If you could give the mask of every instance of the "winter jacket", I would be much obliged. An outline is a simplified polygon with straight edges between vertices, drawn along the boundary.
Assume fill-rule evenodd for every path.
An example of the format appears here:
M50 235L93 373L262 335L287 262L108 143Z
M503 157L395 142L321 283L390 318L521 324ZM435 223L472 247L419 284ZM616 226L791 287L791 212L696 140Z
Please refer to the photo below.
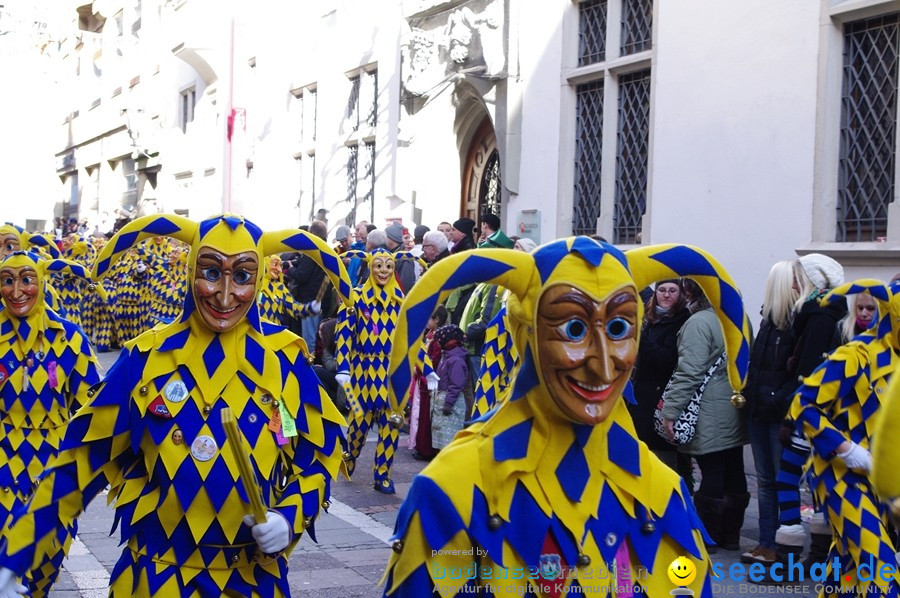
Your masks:
M702 382L707 371L724 351L724 340L720 325L715 313L710 307L692 315L684 324L678 334L678 363L672 379L672 384L663 409L663 416L667 419L676 420L689 403L694 392ZM726 373L726 366L723 362L710 379L701 400L694 438L691 442L679 448L684 454L701 455L720 451L746 444L747 438L741 410L736 409L731 403L732 389Z
M664 316L653 322L646 323L642 329L638 354L632 380L636 403L628 405L638 437L653 450L675 450L674 446L663 439L654 431L654 413L663 391L676 366L678 359L677 334L691 314L686 308L678 313Z
M464 346L454 346L453 348L443 351L441 360L438 366L437 373L440 378L438 390L447 392L445 404L452 406L461 396L468 379L467 352Z
M743 393L747 401L746 407L750 418L761 423L774 423L782 421L788 410L793 393L798 385L796 372L788 365L797 341L792 328L780 331L769 318L762 322L759 332L752 345L748 375L748 381Z
M823 362L825 355L837 347L834 339L840 337L835 334L838 323L847 313L846 299L838 296L835 301L826 306L819 305L818 298L813 298L803 303L793 322L793 333L797 341L792 362L796 375L804 377L809 375Z
M466 235L457 243L453 247L450 251L451 254L456 254L465 251L476 249L476 245L474 240L471 235Z

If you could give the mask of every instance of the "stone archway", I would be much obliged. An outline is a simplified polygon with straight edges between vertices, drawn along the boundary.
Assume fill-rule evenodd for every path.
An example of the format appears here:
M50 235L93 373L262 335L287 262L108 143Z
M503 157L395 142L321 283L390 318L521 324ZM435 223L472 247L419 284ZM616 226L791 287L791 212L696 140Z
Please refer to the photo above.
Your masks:
M489 117L485 115L468 144L462 171L462 181L461 214L478 222L480 215L489 212L501 217L501 164L494 127Z

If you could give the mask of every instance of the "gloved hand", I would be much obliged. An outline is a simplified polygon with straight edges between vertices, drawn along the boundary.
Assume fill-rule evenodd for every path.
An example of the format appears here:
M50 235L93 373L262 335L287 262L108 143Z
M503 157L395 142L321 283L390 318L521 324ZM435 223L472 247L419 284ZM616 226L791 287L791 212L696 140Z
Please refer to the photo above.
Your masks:
M791 438L794 431L794 427L786 422L782 424L782 425L779 431L779 441L782 446L786 448L791 446L792 442Z
M313 314L319 314L321 311L321 302L315 300L311 302L308 305Z
M6 568L0 567L0 598L17 598L18 596L27 594L28 588L17 581L15 573L11 570Z
M442 412L444 416L448 416L452 415L453 410L453 406L445 403L442 409Z
M350 375L346 373L336 373L335 377L337 384L342 387L346 386L350 384Z
M435 372L431 372L426 378L426 386L429 391L433 392L438 390L438 385L440 378Z
M242 522L251 528L251 532L262 552L268 554L274 554L283 550L289 545L291 538L291 530L287 519L277 511L269 510L266 523L257 524L253 515L245 515Z
M872 458L869 451L852 441L849 441L849 448L843 452L839 452L835 455L842 459L847 466L852 469L861 469L870 472L872 464Z
M136 271L140 274L144 274L147 270L147 265L142 261L138 261L136 267Z

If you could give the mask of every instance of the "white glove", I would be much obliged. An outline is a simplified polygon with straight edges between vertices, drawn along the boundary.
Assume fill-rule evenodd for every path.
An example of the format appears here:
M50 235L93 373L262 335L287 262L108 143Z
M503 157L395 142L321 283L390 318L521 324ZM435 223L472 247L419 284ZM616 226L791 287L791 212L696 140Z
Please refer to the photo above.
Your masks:
M136 269L138 273L142 274L147 271L147 266L144 262L140 261L136 263L138 264L137 265Z
M0 567L0 598L16 598L21 595L25 595L28 591L27 587L19 583L14 572L6 568Z
M290 525L285 517L277 511L269 510L266 523L256 524L254 515L245 515L242 522L251 528L252 535L263 553L270 554L275 554L283 550L289 545L291 537Z
M349 385L351 378L349 374L345 373L337 373L335 376L336 381L339 385L343 387Z
M313 314L319 314L321 311L321 302L319 301L315 301L310 302L308 305Z
M428 390L432 392L437 391L440 378L435 372L430 372L426 377L426 385Z
M852 469L861 469L870 472L872 464L872 458L870 452L854 442L850 441L850 448L846 451L842 453L837 453L837 456L841 458L847 466Z

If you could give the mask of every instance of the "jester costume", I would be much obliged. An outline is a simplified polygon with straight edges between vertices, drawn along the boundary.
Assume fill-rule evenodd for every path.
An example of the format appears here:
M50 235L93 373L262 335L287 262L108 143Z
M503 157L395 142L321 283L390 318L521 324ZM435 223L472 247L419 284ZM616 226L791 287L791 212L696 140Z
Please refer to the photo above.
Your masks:
M281 260L278 255L267 257L266 274L262 282L262 286L258 294L258 307L261 318L277 324L288 326L289 318L299 320L314 313L308 304L304 305L297 302L284 283L281 271Z
M622 396L630 397L629 375L637 353L642 306L637 291L656 280L686 275L694 276L715 304L729 352L728 373L734 387L741 388L746 374L749 330L739 292L718 263L699 249L678 245L652 246L624 252L582 236L549 243L530 254L500 248L455 255L440 261L410 291L398 322L389 376L395 391L406 387L416 360L414 348L433 308L454 286L489 281L511 290L507 306L511 334L522 360L509 398L488 417L469 426L415 478L397 518L392 556L385 575L385 595L407 597L480 595L551 596L607 596L611 584L656 597L669 596L672 589L666 570L677 556L689 557L697 572L687 585L700 596L713 595L704 532L683 481L638 440Z
M150 321L152 325L159 323L169 323L175 320L181 311L187 289L187 266L186 261L187 255L180 246L170 244L164 245L166 252L161 259L156 260L149 279Z
M260 320L253 300L262 270L253 269L268 253L299 250L325 268L343 299L348 301L350 287L343 265L327 244L299 230L265 233L241 217L223 216L196 223L175 214L141 217L123 227L98 257L94 275L103 277L132 244L153 235L167 234L191 245L190 263L195 276L180 319L168 325L160 325L127 344L102 383L88 392L88 400L69 424L56 465L47 471L25 511L17 513L0 546L0 574L20 574L42 561L61 530L71 529L78 514L108 484L124 549L111 575L110 596L288 596L287 555L305 530L314 538L314 520L329 497L330 483L341 466L341 418L315 377L301 340L284 328ZM257 530L242 523L254 486L273 520L281 519L289 538L277 554L262 554L250 531ZM248 460L249 479L240 474L234 447L228 447L222 421L225 408L232 410ZM239 287L246 296L242 311L230 310Z
M484 415L494 408L508 393L513 372L518 363L518 357L508 325L506 305L504 300L504 305L489 324L485 332L485 339L481 353L481 366L477 379L474 395L475 402L473 412L473 419L477 419Z
M376 447L374 473L375 489L385 493L395 493L389 474L398 443L399 428L389 422L390 408L387 372L392 343L392 336L404 297L393 273L394 255L384 249L376 249L366 256L369 266L369 277L363 285L354 289L352 306L341 309L336 330L337 374L350 375L350 401L357 405L348 429L348 468L351 473L366 441L367 432L373 424L378 426L378 442ZM377 279L382 267L390 270L382 280Z
M790 413L798 428L811 442L813 451L810 467L810 485L817 505L824 513L831 527L833 542L827 560L828 580L833 578L832 568L835 557L839 558L841 566L840 579L848 589L845 593L832 592L821 596L865 596L878 591L881 596L900 596L900 584L895 574L885 580L875 573L875 581L857 580L857 567L865 563L874 573L889 564L896 575L895 549L888 530L889 516L888 507L876 496L866 470L850 468L838 454L841 445L849 441L868 451L870 447L890 378L900 363L900 340L900 284L889 287L876 280L861 280L836 288L822 299L824 305L836 297L868 291L878 302L879 321L874 335L862 335L832 352L812 374L804 379L793 400Z
M26 315L18 316L6 304L0 314L0 442L0 522L6 528L12 512L20 508L31 495L41 474L54 463L67 421L87 396L88 388L98 382L97 362L86 335L75 325L60 317L39 299ZM78 265L60 260L45 260L33 252L15 252L0 264L0 283L6 288L15 284L15 268L27 268L33 270L39 298L51 273L64 271L75 276L87 277L88 273ZM63 547L68 545L74 530L60 530L57 544L40 559L32 563L26 577L32 597L46 595L55 579L64 556ZM20 270L18 280L23 281L28 277Z
M112 271L108 276L112 281L112 293L113 335L114 343L122 345L138 336L143 330L140 308L141 295L147 273L137 271L137 251L131 250L112 266Z
M95 304L93 300L87 298L89 282L79 277L63 273L57 275L59 295L66 313L66 318L84 329L89 338L93 337L95 318ZM70 235L63 240L62 258L81 264L85 268L91 269L95 256L95 250L89 242L78 235Z

